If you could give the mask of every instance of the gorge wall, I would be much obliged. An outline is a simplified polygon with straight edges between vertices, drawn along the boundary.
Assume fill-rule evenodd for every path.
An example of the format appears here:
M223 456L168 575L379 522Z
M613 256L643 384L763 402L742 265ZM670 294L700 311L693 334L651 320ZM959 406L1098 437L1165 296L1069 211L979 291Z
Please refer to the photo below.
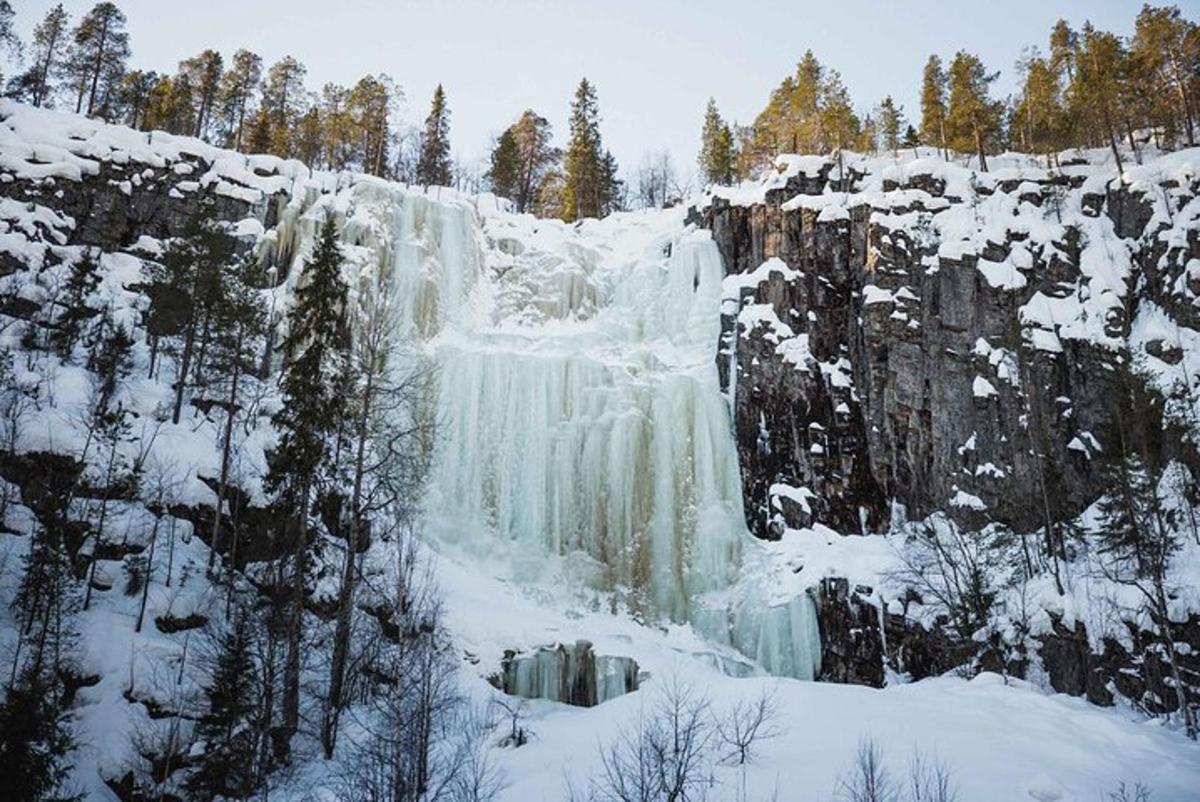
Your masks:
M1200 365L1200 184L1193 151L1159 156L1116 180L1114 167L1086 159L1050 172L1024 157L1000 158L986 175L936 160L789 157L758 186L719 190L689 218L712 236L675 226L667 236L634 218L571 227L498 217L480 223L478 204L458 196L408 203L403 188L360 177L313 174L297 162L227 153L186 138L152 134L0 105L0 312L21 326L54 327L52 285L65 264L93 248L137 328L151 318L136 272L182 229L200 197L273 267L280 300L297 277L297 252L316 224L303 214L319 202L342 216L356 265L408 259L406 326L439 343L449 404L443 528L460 533L476 518L516 545L506 557L536 578L546 553L576 559L579 574L604 592L631 585L629 608L697 624L697 598L734 583L742 553L738 520L767 541L818 523L850 536L945 512L969 530L999 523L1021 533L1076 516L1102 492L1095 464L1111 412L1113 366L1132 353L1168 400L1168 433L1156 447L1195 463L1183 432L1195 418L1190 388ZM1022 675L1037 656L1054 688L1111 704L1114 690L1127 698L1170 700L1153 639L1139 626L1107 642L1075 621L1052 623L1031 654L1006 643L967 644L884 605L872 590L830 575L792 599L757 598L738 612L702 609L714 641L735 646L776 674L879 686L890 668L920 679L969 662ZM564 699L595 701L636 685L637 671L571 667L558 647L508 656L512 688L551 687ZM82 469L52 437L25 444L26 455L0 459L0 477L18 486L33 512L59 515L40 476ZM230 523L243 545L240 562L272 557L261 527L262 499L253 482L237 490ZM211 529L212 460L198 466L191 496L171 510L204 538ZM1199 688L1200 623L1194 615L1177 625ZM728 447L726 411L713 372L730 400L738 465ZM204 396L196 394L196 436L211 437ZM465 297L477 283L492 291L483 315ZM566 676L586 677L586 693L558 688ZM559 420L560 438L541 438L542 418ZM614 260L610 241L618 233L633 243ZM517 402L480 410L504 392ZM594 677L620 677L602 689Z
M1104 492L1099 469L1122 371L1129 362L1166 406L1162 433L1138 447L1196 468L1194 443L1197 311L1200 306L1200 152L1186 150L1129 167L1122 178L1095 153L1049 171L1027 156L997 159L1000 168L984 174L934 159L784 157L758 188L718 189L689 219L711 230L727 267L718 367L733 407L748 527L766 540L820 523L844 534L879 532L941 513L970 533L995 525L1033 535L1075 519ZM1154 713L1175 709L1174 687L1152 630L1167 625L1181 646L1184 682L1200 691L1200 617L1186 611L1170 622L1125 619L1108 635L1051 612L1034 638L994 635L972 644L939 625L923 626L905 618L907 599L881 603L873 589L830 578L818 589L823 652L821 679L883 685L886 668L922 678L966 663L1023 677L1038 673L1054 689L1107 705L1120 696Z
M1200 270L1196 195L1200 188L1191 151L1159 158L1117 180L1114 168L1080 161L1049 172L1028 158L1010 159L988 174L933 160L785 158L757 195L738 190L716 193L691 219L711 229L727 267L720 368L733 397L748 526L762 538L818 521L844 532L884 531L899 512L914 520L944 510L970 526L994 520L1025 532L1075 515L1100 494L1092 461L1110 413L1112 366L1128 351L1172 392L1187 384L1193 366L1180 364L1196 323Z

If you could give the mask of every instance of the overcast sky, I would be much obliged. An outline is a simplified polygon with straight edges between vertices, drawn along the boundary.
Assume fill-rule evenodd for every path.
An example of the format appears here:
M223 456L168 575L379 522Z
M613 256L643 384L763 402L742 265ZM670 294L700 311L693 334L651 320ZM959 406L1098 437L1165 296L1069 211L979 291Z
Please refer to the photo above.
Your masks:
M228 55L241 46L259 52L268 63L290 53L307 65L311 90L328 81L350 84L366 73L389 72L407 94L405 116L412 121L424 118L435 83L444 84L452 113L452 136L455 155L468 160L483 157L491 139L528 106L550 119L560 140L565 139L568 103L575 85L585 74L598 88L604 138L625 170L633 169L646 152L668 148L681 168L693 166L704 102L712 95L728 118L750 122L776 84L791 71L805 49L812 48L822 62L840 71L860 111L890 93L915 117L920 69L930 52L948 56L961 47L978 53L991 70L1000 70L999 94L1013 90L1013 65L1025 45L1043 44L1054 21L1063 16L1078 26L1087 18L1103 28L1127 35L1141 3L1136 0L876 0L336 0L116 0L128 17L135 66L162 71L173 70L179 60L210 46ZM17 0L18 27L24 38L53 2L46 0ZM1183 0L1178 4L1191 19L1200 19L1200 0ZM65 0L75 18L94 3L90 0Z

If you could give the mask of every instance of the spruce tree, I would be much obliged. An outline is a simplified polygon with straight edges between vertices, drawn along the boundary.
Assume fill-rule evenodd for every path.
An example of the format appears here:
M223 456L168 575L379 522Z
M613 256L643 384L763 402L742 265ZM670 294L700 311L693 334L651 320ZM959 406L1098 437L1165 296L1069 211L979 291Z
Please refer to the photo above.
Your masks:
M62 296L56 299L61 310L56 318L53 329L49 335L49 342L61 359L68 361L81 335L83 324L96 313L87 304L88 298L99 284L100 279L97 273L98 265L90 253L85 252L79 259L71 263Z
M452 166L450 157L449 120L450 114L442 86L438 83L433 95L430 112L426 119L416 173L417 182L429 186L449 186L452 182Z
M701 174L705 183L710 184L727 185L732 183L735 159L733 138L729 125L722 119L714 99L710 98L706 107L701 136L701 148L698 160Z
M572 221L588 217L600 217L619 207L623 186L618 178L616 160L603 147L599 130L599 113L596 92L585 77L578 86L572 103L570 121L570 140L565 158L565 183L563 189L563 220Z
M214 518L208 567L211 572L217 552L222 548L222 519L233 451L234 422L240 410L245 374L253 369L256 341L266 328L266 313L256 287L259 277L258 266L251 255L226 274L218 308L215 313L217 334L214 342L213 365L215 372L225 384L223 402L225 417L221 445L220 471L214 508ZM231 571L237 567L237 540L229 547Z
M512 199L516 196L520 175L520 164L515 135L511 127L504 131L497 140L490 157L490 165L487 175L492 192L501 197Z
M155 296L151 309L151 327L158 334L178 337L182 340L174 399L172 421L179 423L187 386L202 383L209 343L214 333L215 316L222 299L224 276L233 259L233 242L224 226L215 218L212 203L202 202L186 222L182 235L168 244L160 263L148 269Z
M260 693L260 677L252 646L253 631L247 609L239 608L219 640L214 669L204 692L209 707L196 725L195 736L203 749L185 786L194 799L203 800L216 798L245 799L253 795L256 784L257 744L260 726L257 716L257 700Z
M66 789L70 764L65 759L75 745L70 728L69 715L61 704L61 689L51 677L27 671L17 682L9 685L0 706L0 775L3 779L3 792L6 799L36 802L70 802L83 799L81 794L70 794Z
M878 124L884 147L895 156L900 146L901 132L905 126L903 109L895 103L892 97L889 95L884 98L879 107Z
M310 507L329 453L329 442L345 415L346 398L338 383L344 375L344 348L347 336L344 314L347 290L340 273L343 260L335 220L330 214L323 225L296 292L295 304L288 315L288 333L283 345L285 365L281 379L281 408L271 419L280 437L269 457L269 469L265 483L282 520L286 522L292 549L283 696L283 729L289 736L295 732L299 722L300 646Z
M271 117L269 111L264 107L260 107L256 113L245 144L244 151L254 154L265 154L270 152L273 139Z

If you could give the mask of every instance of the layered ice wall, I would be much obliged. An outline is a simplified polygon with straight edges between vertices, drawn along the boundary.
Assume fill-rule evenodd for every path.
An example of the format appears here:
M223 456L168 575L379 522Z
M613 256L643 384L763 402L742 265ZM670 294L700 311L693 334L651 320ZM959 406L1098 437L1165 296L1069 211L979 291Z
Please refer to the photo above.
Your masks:
M547 567L545 556L588 555L584 573L595 586L624 595L633 610L686 621L694 596L728 585L736 573L743 535L739 474L730 436L728 408L717 387L711 354L716 341L722 265L711 240L678 227L674 236L653 235L636 227L623 233L640 244L632 253L605 253L605 240L562 228L558 242L534 241L488 276L494 302L488 320L459 320L460 328L433 345L441 371L440 437L431 486L431 506L444 534L474 539L485 532L504 545L518 578L536 580ZM533 295L524 291L529 281L538 287Z
M811 679L816 622L807 597L786 608L712 615L717 593L739 582L742 549L755 547L744 526L739 472L727 400L720 391L715 363L724 268L709 233L685 228L681 211L616 216L575 226L506 213L480 200L451 193L436 196L379 182L363 182L321 201L342 219L352 286L371 285L362 275L383 270L400 298L397 322L403 334L437 369L438 398L431 410L438 430L426 503L426 529L513 580L595 593L640 616L686 622L704 608L713 635L780 673ZM291 226L301 241L292 248L300 261L322 210L308 208Z

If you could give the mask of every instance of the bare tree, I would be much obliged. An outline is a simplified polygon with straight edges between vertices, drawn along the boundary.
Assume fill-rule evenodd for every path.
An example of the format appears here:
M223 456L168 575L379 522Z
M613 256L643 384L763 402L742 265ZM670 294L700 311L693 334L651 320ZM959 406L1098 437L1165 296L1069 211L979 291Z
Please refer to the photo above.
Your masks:
M1109 792L1106 796L1107 802L1151 802L1151 795L1149 789L1140 782L1131 787L1124 782L1121 782L1114 791Z
M765 689L754 699L739 699L725 716L715 719L716 736L722 753L721 757L724 762L742 765L753 761L755 747L759 742L780 736L782 730L777 726L778 708L773 693Z
M163 520L168 514L168 502L175 494L182 480L177 464L160 458L155 458L150 464L149 470L148 493L143 499L154 518L150 534L150 540L145 566L145 574L142 581L139 609L134 632L141 632L148 599L149 590L153 577L155 555Z
M957 802L958 792L952 781L952 775L948 765L936 758L931 758L915 750L909 762L907 797L909 802Z
M1001 581L996 575L997 558L1004 543L1005 532L995 527L976 533L965 532L956 524L943 516L937 515L915 528L897 552L901 567L890 575L891 579L918 592L926 604L934 605L946 613L959 637L967 639L988 623L990 611Z
M676 173L669 152L664 150L645 156L638 169L636 177L638 202L645 208L662 208L668 205L672 193L677 187Z
M358 559L373 518L390 518L396 527L408 526L428 468L425 457L429 452L435 421L422 413L421 404L430 389L433 374L423 361L398 351L397 298L393 280L389 271L379 271L360 291L359 310L355 320L349 365L354 411L350 446L351 486L342 577L339 594L328 691L325 698L321 738L326 757L332 757L336 743L340 713L344 706Z
M591 786L591 797L599 802L686 802L703 799L715 784L711 769L717 737L708 699L678 677L670 677L649 711L643 711L636 727L624 730L614 742L601 751L602 770Z
M508 725L508 733L500 740L500 746L516 748L525 745L529 741L531 734L525 722L527 710L527 703L524 698L501 696L493 700L494 706L504 713L504 718Z
M492 727L473 714L459 691L456 656L441 622L441 596L432 578L432 569L406 523L382 534L397 557L389 575L390 588L369 588L376 595L368 602L380 627L365 672L376 678L368 705L350 708L364 734L356 740L339 778L338 798L366 802L482 802L496 797L503 782L487 755L484 736Z
M864 737L859 743L852 763L842 774L837 781L835 787L836 798L842 802L900 802L900 789L883 763L883 751L871 737Z

